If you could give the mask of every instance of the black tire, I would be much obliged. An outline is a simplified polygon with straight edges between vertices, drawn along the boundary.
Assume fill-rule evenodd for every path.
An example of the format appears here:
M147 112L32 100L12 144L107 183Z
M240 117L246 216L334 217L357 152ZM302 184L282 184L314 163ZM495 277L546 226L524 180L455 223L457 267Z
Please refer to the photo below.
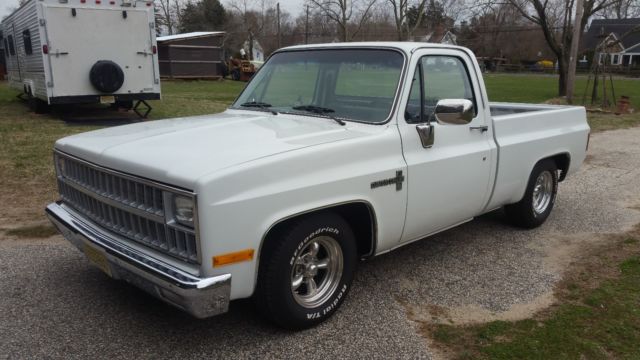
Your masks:
M332 213L321 213L308 216L289 224L286 229L269 237L262 256L254 300L261 314L277 325L286 329L297 330L313 327L329 318L339 307L344 300L350 288L357 261L357 250L354 236L350 227L342 217ZM298 262L306 261L314 248L314 244L320 244L315 246L318 264L329 257L325 270L316 268L317 275L312 275L313 265L306 265ZM342 270L336 270L339 262L336 257L332 258L329 254L337 243L342 253ZM318 299L312 302L309 277L317 288ZM301 275L305 279L300 281L296 290L293 284ZM329 275L340 273L339 279Z
M90 70L89 77L91 84L99 91L105 93L113 93L122 87L124 80L124 73L120 66L114 62L109 60L100 60L95 63Z
M555 203L558 186L558 174L557 167L554 161L548 159L543 160L536 164L530 176L526 190L523 198L517 203L505 206L505 212L510 222L514 225L519 227L531 229L539 226L545 222L552 210ZM544 177L543 182L548 181L551 188L547 191L536 191L540 177ZM544 196L537 195L544 192L549 194L548 202L544 200ZM548 189L548 186L543 186L544 189ZM550 180L545 177L550 176Z
M237 81L239 81L241 76L240 75L240 71L239 69L235 69L231 71L231 74L232 80Z

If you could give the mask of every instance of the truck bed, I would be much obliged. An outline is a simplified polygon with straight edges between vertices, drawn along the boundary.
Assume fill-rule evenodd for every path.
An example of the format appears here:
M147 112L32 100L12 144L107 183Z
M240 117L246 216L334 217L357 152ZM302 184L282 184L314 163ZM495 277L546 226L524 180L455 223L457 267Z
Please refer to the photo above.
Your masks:
M523 197L530 172L536 162L540 159L559 154L566 154L569 161L568 175L576 170L584 160L588 134L590 129L586 121L586 112L584 107L561 105L505 103L490 103L490 110L492 117L495 141L498 147L498 166L493 195L488 206L489 209L500 204L517 202Z
M565 107L567 106L539 104L517 103L495 102L490 102L490 112L493 117L531 112L547 110L553 110Z

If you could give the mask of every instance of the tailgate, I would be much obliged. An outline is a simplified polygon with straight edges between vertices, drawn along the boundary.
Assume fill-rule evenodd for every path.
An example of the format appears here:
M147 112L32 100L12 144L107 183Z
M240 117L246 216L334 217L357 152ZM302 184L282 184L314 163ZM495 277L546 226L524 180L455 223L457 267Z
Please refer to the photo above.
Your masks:
M120 94L150 92L159 92L159 85L155 84L156 56L151 53L154 42L153 29L150 25L154 20L149 18L150 11L144 8L139 9L133 8L75 8L44 5L43 12L45 17L53 84L52 95L56 97L103 94L90 80L90 70L99 61L111 61L122 70L124 77L121 87L106 93Z

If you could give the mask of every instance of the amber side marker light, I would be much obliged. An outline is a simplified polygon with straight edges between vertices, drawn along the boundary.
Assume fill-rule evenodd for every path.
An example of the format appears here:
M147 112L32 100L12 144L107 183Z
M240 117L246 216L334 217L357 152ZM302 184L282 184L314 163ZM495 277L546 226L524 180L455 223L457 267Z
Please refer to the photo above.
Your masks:
M221 266L228 265L240 262L252 260L254 255L254 249L247 249L236 252L219 255L212 258L213 262L213 267L217 267Z

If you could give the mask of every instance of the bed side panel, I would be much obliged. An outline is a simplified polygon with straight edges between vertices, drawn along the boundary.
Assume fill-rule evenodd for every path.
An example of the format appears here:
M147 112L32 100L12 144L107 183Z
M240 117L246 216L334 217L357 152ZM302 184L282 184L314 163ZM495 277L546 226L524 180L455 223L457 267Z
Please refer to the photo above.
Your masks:
M586 120L586 110L582 107L570 107L564 106L552 107L548 106L544 109L536 111L517 113L510 115L495 116L493 119L496 141L499 147L499 160L495 191L488 208L493 208L506 204L517 202L522 198L532 169L539 160L559 154L569 154L571 161L568 174L574 173L580 166L586 155L586 147L588 135L590 130Z

